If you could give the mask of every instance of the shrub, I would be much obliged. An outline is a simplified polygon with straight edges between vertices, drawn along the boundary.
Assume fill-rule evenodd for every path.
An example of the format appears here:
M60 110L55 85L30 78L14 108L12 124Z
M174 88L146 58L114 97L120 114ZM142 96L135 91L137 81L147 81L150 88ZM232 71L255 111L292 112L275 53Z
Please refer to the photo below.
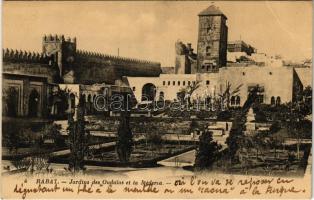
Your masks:
M61 125L53 124L48 124L44 126L41 132L43 139L49 139L53 140L56 147L61 147L65 146L65 140L62 136L60 132L61 128Z
M210 131L206 131L200 136L199 141L199 145L195 159L195 166L196 170L211 169L214 163L214 162L218 160L220 156L220 152L218 151L221 149L221 145L217 144L217 142L213 140L212 134L214 134Z

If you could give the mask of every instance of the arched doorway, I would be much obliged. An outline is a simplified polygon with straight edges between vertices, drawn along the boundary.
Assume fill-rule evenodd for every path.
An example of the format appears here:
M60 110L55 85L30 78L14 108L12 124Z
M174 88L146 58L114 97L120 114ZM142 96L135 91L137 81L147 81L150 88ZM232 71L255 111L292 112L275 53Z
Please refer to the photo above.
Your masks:
M6 105L7 113L6 111L7 116L12 117L16 117L18 114L18 91L13 87L11 87L7 90L6 95Z
M28 109L29 113L29 117L37 117L38 115L40 95L39 94L37 91L37 90L34 89L30 92L29 99Z
M159 96L159 101L164 101L164 92L162 91L160 91Z
M231 104L232 106L235 105L236 101L235 96L232 96L231 99Z
M275 97L273 95L271 98L271 105L275 105Z
M236 105L239 106L240 106L240 96L236 96L236 100L234 101L236 101Z
M143 101L147 100L148 101L154 101L156 94L156 87L155 85L151 83L148 83L144 85L142 89L142 96L141 100Z
M69 97L69 108L70 112L73 112L71 113L75 112L75 102L76 104L75 97L75 96L72 92Z
M280 105L281 103L281 98L278 96L276 99L276 105Z

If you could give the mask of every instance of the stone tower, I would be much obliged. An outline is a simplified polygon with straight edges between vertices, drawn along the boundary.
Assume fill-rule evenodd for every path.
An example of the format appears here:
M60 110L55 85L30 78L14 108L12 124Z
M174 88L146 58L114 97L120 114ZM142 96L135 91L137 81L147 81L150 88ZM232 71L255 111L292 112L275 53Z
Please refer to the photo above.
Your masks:
M215 6L211 5L206 9L199 13L199 27L198 38L197 55L198 53L197 60L197 72L201 73L205 73L218 72L218 69L223 66L226 66L227 58L227 38L228 28L226 24L227 17Z
M73 65L75 60L76 48L76 38L70 39L72 38L65 39L63 35L59 36L55 35L55 36L50 35L46 36L46 34L43 38L42 45L43 49L43 53L48 56L51 57L52 62L58 66L60 74L61 79L62 78L67 74L72 71L73 71Z

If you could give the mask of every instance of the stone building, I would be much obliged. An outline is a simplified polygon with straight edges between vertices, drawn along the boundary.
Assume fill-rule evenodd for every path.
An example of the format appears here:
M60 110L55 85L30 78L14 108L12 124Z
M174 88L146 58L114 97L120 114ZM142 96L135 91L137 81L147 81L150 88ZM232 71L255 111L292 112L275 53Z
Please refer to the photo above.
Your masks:
M256 49L250 45L241 40L237 40L235 41L229 41L228 44L227 48L228 52L244 52L248 55L250 56L251 54L256 52Z
M198 48L197 55L187 52L193 52L190 44L187 46L180 41L176 43L176 61L175 74L162 74L158 77L126 77L126 82L132 89L137 101L157 101L162 99L172 101L178 101L178 93L189 85L197 83L201 86L192 94L192 99L211 99L218 98L226 90L229 84L231 91L240 89L235 95L230 97L230 106L242 106L245 102L248 96L250 90L254 87L258 87L258 102L268 104L277 104L295 101L297 96L303 90L303 85L298 74L294 68L288 67L278 67L268 66L267 64L259 65L255 63L230 63L226 66L227 44L227 35L228 29L226 25L227 17L216 7L212 5L200 13L199 18ZM196 56L196 71L193 70L193 61ZM187 59L189 54L193 55L193 59ZM312 77L309 73L307 77ZM144 94L147 98L142 98Z
M226 89L228 82L231 86L231 91L232 91L239 87L240 89L236 95L230 97L230 106L243 106L251 88L257 86L260 88L259 93L259 102L267 104L278 104L290 102L295 100L298 94L303 88L303 86L294 68L282 67L283 68L265 67L256 67L224 67L219 69L217 73L178 74L162 74L158 77L127 77L129 85L133 90L135 97L139 103L142 99L142 95L147 95L147 91L153 92L153 94L148 95L156 98L145 99L150 101L163 99L165 100L174 101L179 100L178 95L179 91L191 84L199 82L200 86L193 94L192 99L200 98L202 101L206 98L213 98L223 94Z
M106 89L108 95L115 93L130 93L131 89L120 84L123 76L134 76L157 77L161 72L160 63L148 61L102 54L77 50L76 45L76 38L72 38L65 39L63 35L59 36L48 35L43 37L42 42L43 53L37 53L5 49L3 51L3 115L11 117L46 117L51 115L55 115L61 111L59 105L61 101L54 97L60 90L66 88L70 91L67 111L69 111L78 104L78 98L82 95L91 112L92 104L96 95L101 93Z

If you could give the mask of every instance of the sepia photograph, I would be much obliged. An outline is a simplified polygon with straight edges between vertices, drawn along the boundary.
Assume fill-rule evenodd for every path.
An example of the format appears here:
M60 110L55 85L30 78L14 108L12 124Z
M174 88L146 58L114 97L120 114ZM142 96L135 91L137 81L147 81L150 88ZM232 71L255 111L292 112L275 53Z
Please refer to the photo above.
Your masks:
M154 198L190 198L194 199L229 198L311 198L312 180L312 1L96 1L3 1L2 6L2 59L1 192L1 199L49 199Z

